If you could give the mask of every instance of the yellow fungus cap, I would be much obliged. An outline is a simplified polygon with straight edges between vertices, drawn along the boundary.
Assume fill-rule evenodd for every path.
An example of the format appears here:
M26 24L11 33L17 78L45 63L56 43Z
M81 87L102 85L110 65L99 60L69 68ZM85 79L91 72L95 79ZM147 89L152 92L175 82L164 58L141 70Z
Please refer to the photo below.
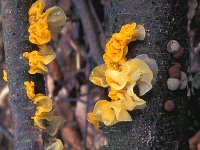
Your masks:
M105 53L103 56L105 63L109 69L120 70L121 70L121 65L126 61L126 57L125 57L128 51L128 46L127 46L130 42L138 40L144 40L145 36L145 30L143 26L141 25L136 25L136 23L131 23L133 24L127 24L123 26L122 27L119 33L114 33L111 38L106 45L105 52Z
M27 58L30 66L29 71L30 74L34 74L39 73L43 74L48 72L46 65L50 63L55 58L55 54L51 47L45 45L51 40L51 30L56 30L66 22L66 16L64 12L61 8L57 7L53 7L49 9L43 13L45 5L41 0L37 0L31 7L28 12L29 16L29 23L30 25L28 30L29 34L29 41L34 44L37 44L40 50L38 51L27 52L23 53L23 57ZM60 140L53 137L49 137L55 135L59 127L63 122L63 118L57 116L53 116L51 113L53 103L51 99L43 94L34 94L34 82L30 82L26 81L25 83L27 96L36 104L36 109L35 116L32 117L35 125L42 129L46 129L46 131L50 136L48 137L48 143L43 145L45 150L61 150L64 148L62 143Z
M92 123L96 126L98 127L98 121L102 121L106 126L109 126L118 123L116 122L127 121L132 121L131 117L127 111L127 110L122 107L124 105L121 105L121 101L116 101L110 102L106 100L100 100L95 104L93 112L89 113L88 114L88 121Z
M93 112L89 112L91 113L87 113L87 120L97 128L99 128L100 127L99 122L99 120L95 117Z
M125 90L115 90L111 88L108 95L111 99L112 101L116 101L119 100L118 94L121 93L123 96L125 94Z
M116 94L116 95L121 102L123 108L127 110L131 111L135 109L144 109L146 105L146 102L142 99L140 99L134 92L132 95L127 91L124 93L120 93L120 92Z
M30 17L31 16L35 16L33 15L37 16L41 15L43 10L45 6L43 2L41 0L37 0L34 4L32 4L31 8L30 8L28 13Z
M34 98L34 104L37 104L36 111L35 115L37 116L43 113L44 112L48 113L49 112L52 110L52 101L49 97L42 94L37 94Z
M127 110L131 111L134 109L142 109L146 106L146 102L142 99L141 99L134 93L133 88L138 84L140 95L144 95L147 92L152 88L151 82L153 78L153 74L149 67L142 59L135 58L122 63L120 71L104 67L100 67L103 65L96 66L89 78L93 77L91 81L95 84L100 86L107 85L111 88L108 96L111 98L111 101L103 100L98 101L95 106L93 112L89 113L87 118L89 122L93 124L98 127L99 126L98 121L102 121L105 125L109 126L122 121L130 121L132 120ZM104 81L104 84L102 85L99 81Z
M34 44L40 45L45 44L49 42L51 38L51 34L49 30L48 29L48 17L49 11L42 13L45 5L44 4L42 1L38 0L33 4L29 10L29 20L30 26L28 30L29 34L29 41Z
M98 66L93 69L89 79L90 79L90 81L97 85L104 87L106 87L108 84L112 89L117 90L121 90L125 88L125 91L127 85L137 84L139 87L140 91L140 95L143 95L152 88L151 82L153 78L153 74L149 67L148 66L143 60L137 58L133 58L135 59L132 59L123 63L121 71L114 70L110 69L107 69L105 66L101 65Z
M24 84L26 88L26 93L29 99L32 100L34 99L35 95L35 90L34 89L35 85L33 81L28 82L30 81L25 81Z
M143 26L144 25L136 25L136 23L131 23L133 24L127 24L123 26L122 27L120 31L121 34L125 36L123 37L126 37L124 40L128 43L132 41L140 40L144 40L145 36L145 30Z
M107 81L110 87L116 90L120 90L124 88L129 85L133 85L137 84L139 88L140 92L140 95L143 95L152 88L151 82L153 78L153 73L145 62L137 58L134 58L122 64L122 70L120 71L113 70L109 69L107 69L105 74L106 78Z
M46 124L47 126L45 132L49 134L51 136L55 136L55 135L60 127L63 125L64 125L65 121L65 119L61 116L53 116L52 120L51 121L47 121Z
M105 64L101 65L99 65L93 69L89 77L89 80L95 84L96 85L104 87L108 87L108 85L106 81L105 74L105 72L107 68Z
M109 101L105 100L99 100L95 105L94 107L93 114L97 119L101 121L107 126L111 125L115 123L116 123L115 114L114 110L112 109Z
M63 150L64 148L63 144L62 144L61 140L53 137L47 137L49 138L45 140L44 143L44 150Z
M59 7L56 6L52 7L47 10L49 13L48 18L48 22L49 30L53 33L59 32L61 28L61 26L63 26L66 22L67 18L65 12Z
M7 82L8 81L7 74L6 70L4 68L3 73L3 80Z
M34 121L35 125L42 129L46 129L46 128L43 121L45 120L50 121L53 119L53 115L50 113L44 113L46 112L42 113L39 115L32 117L31 117Z
M52 109L52 101L49 97L39 93L40 94L35 94L35 90L34 89L35 85L33 81L25 81L24 84L26 89L26 93L29 99L33 101L35 105L36 104L37 105L36 108L35 116L32 117L32 118L37 126L41 128L41 129L45 129L45 126L43 124L43 120L45 119L49 121L53 120L52 119L52 114L50 112Z
M44 47L39 51L37 51L27 52L23 53L23 57L24 57L28 59L30 68L29 71L30 74L40 73L43 74L48 72L48 68L45 65L49 64L56 56L54 52L51 48L52 47L46 46Z
M150 58L149 58L147 54L140 54L142 55L137 55L136 58L143 60L149 67L153 73L153 76L152 85L155 84L157 78L158 70L158 66L155 60Z
M99 128L99 121L103 122L106 126L109 126L115 124L119 122L130 121L132 121L132 119L127 110L131 111L134 109L142 109L146 106L146 102L143 100L139 98L138 97L136 101L134 98L136 97L132 97L130 96L126 93L115 91L117 93L115 93L118 100L114 101L100 100L95 104L93 112L88 113L87 116L87 120L98 128Z
M39 0L33 4L29 10L29 20L30 26L28 30L29 34L29 41L34 44L40 45L45 44L49 42L51 38L51 31L54 32L59 30L59 28L65 24L67 18L64 11L59 7L55 6L48 9L43 13L44 6L45 6L43 2Z

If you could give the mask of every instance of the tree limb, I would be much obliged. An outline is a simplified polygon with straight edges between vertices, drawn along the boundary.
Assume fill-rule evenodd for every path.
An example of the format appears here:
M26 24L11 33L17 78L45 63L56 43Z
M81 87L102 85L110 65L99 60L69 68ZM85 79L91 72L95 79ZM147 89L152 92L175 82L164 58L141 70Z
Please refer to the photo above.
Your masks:
M183 90L169 91L167 87L167 79L169 78L168 69L174 62L179 61L182 65L182 70L186 71L187 61L184 57L179 60L175 60L167 51L167 43L171 40L175 39L183 46L187 57L188 52L187 21L187 0L122 0L111 0L109 6L109 26L110 34L118 31L123 24L135 22L139 24L144 24L146 31L146 36L145 41L138 41L130 44L129 49L128 57L133 58L139 54L148 54L149 57L155 59L158 65L159 70L158 75L157 82L153 87L153 89L142 98L147 101L147 107L143 110L135 110L131 113L133 118L132 122L119 123L110 127L104 127L103 130L108 137L109 145L101 149L127 149L131 150L170 149L176 150L181 149L188 149L188 145L186 137L187 125L187 108L188 100L186 95L187 89ZM174 98L175 107L173 111L169 112L165 111L163 106L166 100Z
M93 22L91 13L89 9L88 1L86 0L85 1L81 0L73 0L74 6L75 4L76 11L80 17L83 27L84 32L86 36L87 41L89 45L89 52L88 57L93 59L92 61L98 64L99 64L103 63L102 59L103 51L99 40L98 37L97 33L95 29L94 22Z
M31 75L27 73L29 68L28 64L27 59L23 58L22 54L27 51L29 52L38 48L30 43L28 39L28 10L31 6L35 0L2 0L2 10L3 16L2 20L3 24L3 31L4 43L5 55L6 67L8 75L8 79L9 93L12 100L11 101L13 115L14 125L14 150L33 150L37 149L38 150L42 149L42 141L41 134L37 127L33 126L33 121L31 120L31 116L34 116L35 108L32 102L27 98L25 88L24 81L28 80L29 81L31 80L35 82L36 86L36 93L40 92L41 93L45 93L45 83L42 75Z

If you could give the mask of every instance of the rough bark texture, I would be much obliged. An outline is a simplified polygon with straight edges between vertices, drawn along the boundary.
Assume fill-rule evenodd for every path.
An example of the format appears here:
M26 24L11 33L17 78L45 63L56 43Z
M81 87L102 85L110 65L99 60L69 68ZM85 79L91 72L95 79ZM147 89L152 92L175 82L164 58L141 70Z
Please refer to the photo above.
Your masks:
M2 19L3 23L3 31L6 67L8 75L8 81L9 91L11 99L11 103L12 107L14 124L14 150L36 150L42 149L42 143L41 134L37 127L33 126L33 121L31 120L31 116L34 116L35 108L32 102L27 98L25 88L24 81L28 80L29 81L31 80L35 82L36 86L36 93L40 92L41 93L45 93L44 80L42 75L31 75L27 73L29 68L28 63L26 59L22 57L22 52L31 51L37 48L29 42L28 37L28 10L32 4L36 0L2 0L2 11L3 17Z
M126 23L137 22L135 23L144 24L146 31L146 37L144 41L134 42L130 44L128 56L129 58L133 58L139 54L148 54L150 57L155 59L159 67L159 71L157 81L152 90L143 97L147 102L147 107L143 110L138 110L131 112L132 116L134 120L132 122L122 123L109 127L102 127L109 140L109 145L101 149L115 150L119 149L126 150L154 150L152 149L161 150L184 150L188 149L188 145L185 134L187 127L187 103L186 90L178 90L173 92L168 90L166 82L169 77L168 73L168 69L175 60L166 50L166 46L169 40L176 39L184 47L185 53L185 57L179 60L183 66L183 70L186 71L187 62L186 61L188 51L187 23L187 0L115 0L111 0L109 9L109 22L110 20L109 29L111 34L119 30L122 25ZM169 99L174 99L175 109L171 112L165 111L163 107L164 102Z

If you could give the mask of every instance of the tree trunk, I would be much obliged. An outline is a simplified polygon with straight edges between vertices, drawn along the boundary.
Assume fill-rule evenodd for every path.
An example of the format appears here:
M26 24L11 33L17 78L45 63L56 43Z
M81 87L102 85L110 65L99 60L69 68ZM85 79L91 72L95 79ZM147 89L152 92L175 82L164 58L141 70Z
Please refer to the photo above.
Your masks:
M168 69L176 61L167 51L167 43L171 40L176 40L184 47L185 53L184 57L179 61L182 65L182 70L186 72L188 52L187 21L187 0L115 0L111 0L109 6L109 27L110 35L115 32L118 32L120 28L123 24L134 22L140 24L144 24L146 31L146 37L144 41L138 41L130 44L129 49L128 58L133 58L139 54L148 54L149 58L154 58L158 64L159 70L157 81L152 90L146 94L143 98L147 103L147 107L143 110L135 110L131 113L133 118L133 122L119 123L110 127L103 127L103 131L108 138L109 144L101 149L115 150L117 149L138 150L148 150L152 149L165 150L177 150L179 149L184 150L188 149L188 145L186 137L187 123L187 106L188 102L186 94L187 90L182 90L170 91L167 87L167 79L169 78ZM166 100L174 99L175 109L170 112L166 111L163 106Z
M29 52L38 48L29 42L28 37L28 11L31 6L35 0L2 0L3 28L4 45L6 64L6 68L8 75L8 83L13 115L14 127L14 150L36 150L42 149L42 141L41 134L37 127L33 126L33 121L31 120L31 116L34 116L35 108L32 102L27 98L25 88L24 81L31 80L35 82L36 86L36 93L40 92L41 93L45 93L45 87L44 80L42 75L32 75L28 74L29 67L28 64L27 59L23 58L22 54L27 51Z

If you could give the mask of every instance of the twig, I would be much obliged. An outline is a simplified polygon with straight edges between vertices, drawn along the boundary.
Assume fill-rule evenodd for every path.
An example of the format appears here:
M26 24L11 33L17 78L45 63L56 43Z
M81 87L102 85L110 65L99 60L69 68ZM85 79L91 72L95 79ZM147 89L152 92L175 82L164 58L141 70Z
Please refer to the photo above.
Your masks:
M61 103L72 102L76 102L80 101L82 103L86 104L88 103L79 98L71 98L61 97L55 102L57 103Z
M13 142L13 136L7 129L7 128L2 125L0 125L0 131L9 141Z
M88 0L89 6L91 10L91 12L94 18L96 23L97 23L98 28L100 32L104 42L105 42L107 38L106 37L101 24L100 20L99 20L96 12L94 8L91 0Z
M86 118L85 121L85 125L83 133L83 149L86 150L87 139L88 129L88 122ZM93 89L89 86L91 86L91 84L89 84L88 92L86 104L86 110L85 114L86 116L88 112L90 107L89 108L91 96L90 95L90 89Z
M3 100L6 98L9 93L9 89L7 85L1 90L0 95L0 107L3 103Z
M76 54L76 69L79 70L80 70L81 66L80 57L80 50L79 49L73 40L69 40L71 41L69 42L72 48L75 50Z
M98 38L98 36L95 29L94 24L92 20L92 16L90 10L89 11L88 1L86 0L73 0L73 2L75 5L77 14L79 15L83 26L84 32L86 36L87 41L89 45L89 52L88 57L92 59L94 63L101 64L103 62L102 59L103 52L101 47L100 42Z

